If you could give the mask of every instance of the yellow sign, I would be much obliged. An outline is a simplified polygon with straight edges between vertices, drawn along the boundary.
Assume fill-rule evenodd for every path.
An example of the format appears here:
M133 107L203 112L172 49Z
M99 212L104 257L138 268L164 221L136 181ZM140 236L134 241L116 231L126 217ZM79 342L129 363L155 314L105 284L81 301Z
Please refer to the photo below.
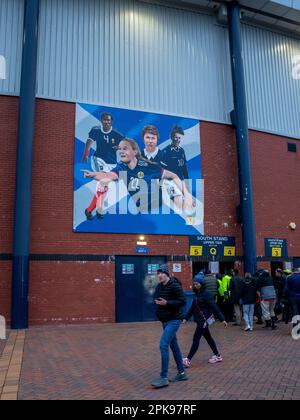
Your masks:
M191 246L190 249L190 255L193 256L202 256L203 252L203 247L201 246Z
M212 255L216 255L217 253L217 249L215 248L210 248L210 254Z
M282 248L272 248L272 257L281 257L282 255Z
M192 225L196 224L194 222L194 217L190 216L189 215L186 219L186 224L188 225Z
M224 256L231 257L231 256L235 256L236 252L236 248L234 247L225 246L224 249Z

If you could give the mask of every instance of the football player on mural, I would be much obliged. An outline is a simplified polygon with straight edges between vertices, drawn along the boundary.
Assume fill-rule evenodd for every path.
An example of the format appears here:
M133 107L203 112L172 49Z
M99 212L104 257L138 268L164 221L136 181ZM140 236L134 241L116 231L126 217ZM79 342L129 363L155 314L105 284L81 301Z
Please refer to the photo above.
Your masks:
M110 172L105 173L97 171L93 172L87 170L83 170L86 177L99 181L102 190L107 188L108 184L113 181L123 180L132 199L137 213L148 213L152 211L157 212L157 208L162 205L160 185L160 181L164 179L172 180L178 189L182 193L183 199L183 210L191 211L193 207L193 198L187 189L185 185L176 174L165 169L159 164L151 162L142 158L138 144L133 140L126 138L120 142L118 150L120 161ZM102 204L98 198L97 207Z
M179 126L175 126L172 130L170 134L171 144L161 151L161 160L164 164L168 170L176 174L179 179L186 182L186 186L189 190L189 184L188 182L189 178L187 165L187 161L184 149L180 145L183 139L184 135L184 130ZM165 180L163 187L167 192L170 197L174 202L177 208L180 210L183 208L183 194L171 180Z
M112 168L116 166L117 160L117 151L119 143L125 137L120 133L113 129L112 123L113 121L113 116L109 113L105 112L101 114L100 121L100 125L92 128L89 134L82 159L82 163L87 163L91 147L94 142L96 143L96 149L91 159L91 165L94 172L110 172ZM92 201L89 206L85 211L85 214L88 220L92 220L93 216L92 212L97 206L97 218L103 218L102 210L104 205L104 202L108 192L108 186L102 187L99 183Z
M144 126L141 133L143 141L145 145L144 151L143 149L142 153L142 157L148 160L153 163L153 162L164 165L162 163L162 152L158 147L159 134L158 130L155 126L151 125L148 125Z

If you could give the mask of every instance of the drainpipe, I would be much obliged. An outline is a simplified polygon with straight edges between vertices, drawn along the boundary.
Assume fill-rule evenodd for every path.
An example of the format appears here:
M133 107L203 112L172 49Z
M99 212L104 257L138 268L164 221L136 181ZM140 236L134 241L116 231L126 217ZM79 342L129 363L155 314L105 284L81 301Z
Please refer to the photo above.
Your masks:
M16 168L15 207L13 249L12 290L11 325L12 329L21 329L28 328L28 308L29 274L30 237L31 209L32 171L33 140L34 136L36 80L38 33L39 0L24 0L24 19L23 42L20 96L19 103L18 139Z
M234 122L236 130L237 149L238 153L239 177L240 194L242 217L242 228L245 272L253 273L257 270L255 225L254 218L253 189L252 184L251 163L249 141L245 83L242 54L241 30L240 15L240 8L237 1L233 1L227 4L229 27L229 33L231 62L234 104Z

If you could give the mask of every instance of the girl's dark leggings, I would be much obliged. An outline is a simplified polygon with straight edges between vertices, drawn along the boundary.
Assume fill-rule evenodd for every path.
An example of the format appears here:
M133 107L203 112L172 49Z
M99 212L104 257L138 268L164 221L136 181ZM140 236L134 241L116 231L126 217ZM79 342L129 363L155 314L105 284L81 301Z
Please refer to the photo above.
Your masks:
M203 335L214 354L215 355L219 355L219 353L216 344L211 335L208 327L207 325L204 329L204 322L197 322L197 327L194 334L192 346L187 359L191 360L196 353L199 347L200 341Z

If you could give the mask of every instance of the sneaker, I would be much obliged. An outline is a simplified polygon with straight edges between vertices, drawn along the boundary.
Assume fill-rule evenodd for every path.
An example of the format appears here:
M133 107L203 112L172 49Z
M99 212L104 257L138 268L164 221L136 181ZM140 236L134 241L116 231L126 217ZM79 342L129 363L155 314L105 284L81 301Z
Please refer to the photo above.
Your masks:
M171 382L175 382L184 381L188 380L188 377L184 371L183 372L179 372L171 381Z
M191 363L191 361L187 358L185 358L181 361L183 361L183 364L185 368L189 368Z
M85 215L88 221L89 220L93 220L93 216L92 212L89 212L86 208L85 213Z
M253 327L250 327L250 331L253 331Z
M160 388L166 387L169 386L169 382L168 378L166 378L160 377L160 378L156 380L151 383L152 387L157 389Z
M243 330L246 331L250 331L251 330L250 326L245 326L247 327Z
M222 356L219 356L213 355L209 360L208 362L211 364L213 364L218 363L223 361Z

